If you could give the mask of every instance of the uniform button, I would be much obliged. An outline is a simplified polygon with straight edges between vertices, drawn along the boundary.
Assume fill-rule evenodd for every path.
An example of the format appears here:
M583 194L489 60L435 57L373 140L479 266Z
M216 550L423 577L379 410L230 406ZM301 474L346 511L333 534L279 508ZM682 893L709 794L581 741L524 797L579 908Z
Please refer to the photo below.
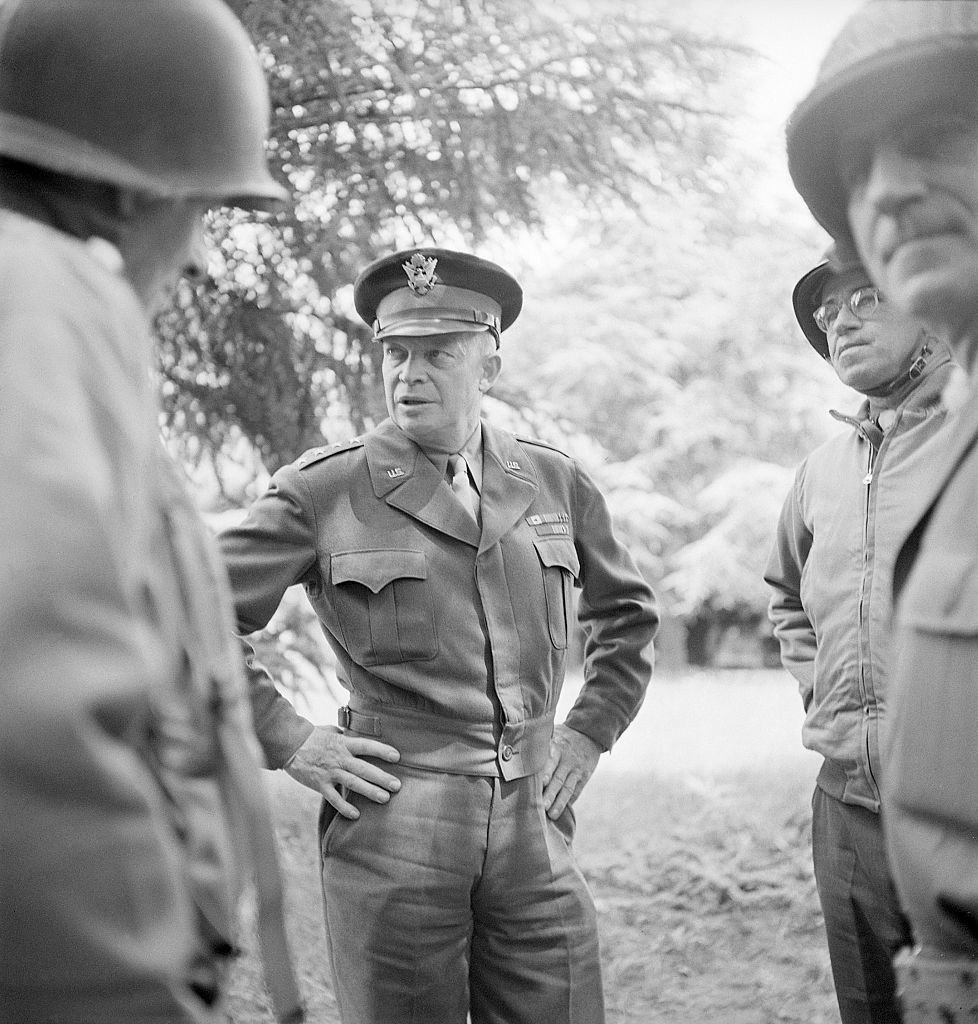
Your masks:
M513 748L508 744L503 746L501 753L501 756L504 761L508 761L512 759L514 752Z

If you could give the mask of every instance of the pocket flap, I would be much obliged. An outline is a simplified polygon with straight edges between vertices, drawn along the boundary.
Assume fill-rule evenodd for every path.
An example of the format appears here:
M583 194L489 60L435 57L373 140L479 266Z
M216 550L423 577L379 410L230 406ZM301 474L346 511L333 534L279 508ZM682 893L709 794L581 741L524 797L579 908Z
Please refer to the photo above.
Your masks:
M978 562L949 553L941 555L928 555L925 562L913 568L899 610L899 618L910 627L921 631L953 635L978 635Z
M423 552L407 550L376 549L335 553L330 556L331 576L333 584L356 582L376 593L393 581L400 578L427 579L426 559Z
M543 565L547 567L557 567L567 569L577 580L580 572L580 563L573 542L568 539L559 537L534 540L534 543L539 557Z

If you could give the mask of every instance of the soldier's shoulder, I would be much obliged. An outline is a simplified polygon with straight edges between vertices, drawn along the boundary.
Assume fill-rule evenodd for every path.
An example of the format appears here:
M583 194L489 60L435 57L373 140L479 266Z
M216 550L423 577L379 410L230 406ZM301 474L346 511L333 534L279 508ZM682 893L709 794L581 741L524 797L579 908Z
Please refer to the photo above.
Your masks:
M530 437L520 434L514 434L515 439L521 444L528 445L548 451L567 458L572 458L568 453L550 443L537 438Z
M295 468L299 470L307 470L331 458L355 451L364 446L363 438L356 437L345 441L307 449L294 463Z
M540 439L519 434L513 434L515 440L523 449L529 459L541 468L548 466L561 473L572 472L577 464L574 457L562 449L546 441Z

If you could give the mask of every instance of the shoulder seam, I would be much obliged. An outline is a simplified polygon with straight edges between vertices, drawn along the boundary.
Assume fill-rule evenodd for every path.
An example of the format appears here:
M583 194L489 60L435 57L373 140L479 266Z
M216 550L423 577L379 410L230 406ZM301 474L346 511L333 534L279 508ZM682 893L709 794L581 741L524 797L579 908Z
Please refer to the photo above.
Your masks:
M526 437L518 434L513 434L517 441L548 449L568 458L572 458L568 453L547 442L543 441L539 439Z
M324 446L315 447L307 450L296 460L295 465L298 470L306 469L323 460L344 452L353 450L363 446L362 438L357 437L346 441Z

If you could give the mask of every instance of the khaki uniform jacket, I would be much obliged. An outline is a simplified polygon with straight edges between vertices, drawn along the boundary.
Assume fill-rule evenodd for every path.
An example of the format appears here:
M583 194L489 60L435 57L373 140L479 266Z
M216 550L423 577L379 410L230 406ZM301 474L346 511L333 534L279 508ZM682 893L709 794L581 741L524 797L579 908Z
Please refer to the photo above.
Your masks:
M231 623L227 584L213 544L159 444L156 407L148 375L153 349L143 312L129 284L85 243L15 214L0 213L0 619L0 1021L34 1022L221 1021L219 997L224 967L237 934L237 905L258 833L271 827L241 794L261 792L260 766L237 644L225 642ZM219 998L210 1005L191 990Z
M936 352L924 377L895 411L896 419L883 435L867 424L868 401L855 417L841 417L851 429L825 442L801 463L783 507L764 579L772 588L769 612L785 666L797 679L805 713L803 744L827 759L818 784L835 798L878 812L880 808L881 732L888 712L892 647L892 571L899 547L920 512L922 496L934 484L942 458L945 411L939 397L951 371L950 356Z
M276 474L241 526L225 532L219 541L232 582L239 627L245 633L264 628L290 585L302 583L338 660L339 680L351 691L350 708L382 722L380 738L401 749L402 762L448 771L518 778L541 769L546 759L574 621L573 588L580 587L579 613L587 632L585 685L566 722L607 751L636 714L648 684L657 614L652 593L614 533L606 503L589 477L572 459L545 444L521 439L483 423L482 528L467 514L426 455L388 419L372 432L348 444L312 450ZM312 729L262 676L252 680L256 728L271 766L284 764Z
M884 822L893 873L917 940L948 955L978 956L978 634L978 393L972 390L967 403L949 419L939 474L923 498L925 510L899 553L895 570L896 614L896 659L889 728L885 747Z

